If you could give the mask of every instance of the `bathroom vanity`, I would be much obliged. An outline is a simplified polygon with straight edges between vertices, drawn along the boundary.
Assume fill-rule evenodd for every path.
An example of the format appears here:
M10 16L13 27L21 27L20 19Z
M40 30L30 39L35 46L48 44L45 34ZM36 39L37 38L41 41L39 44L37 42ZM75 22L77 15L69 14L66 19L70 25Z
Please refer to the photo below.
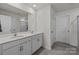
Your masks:
M3 38L4 37L0 38L0 55L31 55L41 47L42 47L42 42L43 36L42 38L42 33L36 33L34 34L22 34L24 35L20 34L22 35L12 36L5 37Z

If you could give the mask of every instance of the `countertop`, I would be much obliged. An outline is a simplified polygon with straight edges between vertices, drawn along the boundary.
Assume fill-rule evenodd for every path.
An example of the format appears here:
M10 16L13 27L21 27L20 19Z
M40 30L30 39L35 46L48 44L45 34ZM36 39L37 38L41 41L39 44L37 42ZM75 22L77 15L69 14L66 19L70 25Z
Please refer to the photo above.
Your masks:
M41 32L33 33L34 34L27 32L20 32L22 33L17 33L17 36L10 35L6 37L1 37L0 40L0 44L6 43L11 41L18 40L23 38L28 37L39 34L41 34Z

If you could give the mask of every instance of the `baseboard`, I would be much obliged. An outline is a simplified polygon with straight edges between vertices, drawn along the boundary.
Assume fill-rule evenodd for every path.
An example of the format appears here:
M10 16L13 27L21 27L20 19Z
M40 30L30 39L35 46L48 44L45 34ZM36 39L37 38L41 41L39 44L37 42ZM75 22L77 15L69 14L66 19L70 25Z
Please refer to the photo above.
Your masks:
M51 46L51 49L53 49L56 43L55 41Z
M38 55L46 48L41 47L36 51L31 55Z
M61 43L72 47L77 48L78 48L78 46L74 46L70 44L58 41L57 41L51 46L52 50L57 43Z

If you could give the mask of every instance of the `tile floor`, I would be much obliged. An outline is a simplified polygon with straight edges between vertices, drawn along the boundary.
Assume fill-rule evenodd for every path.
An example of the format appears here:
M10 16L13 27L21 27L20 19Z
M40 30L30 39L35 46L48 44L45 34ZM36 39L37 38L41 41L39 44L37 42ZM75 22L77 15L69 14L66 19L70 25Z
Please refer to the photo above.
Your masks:
M58 44L55 44L52 50L49 50L45 49L42 51L41 52L39 55L78 55L78 53L77 48L70 46L66 44L60 43L56 43Z

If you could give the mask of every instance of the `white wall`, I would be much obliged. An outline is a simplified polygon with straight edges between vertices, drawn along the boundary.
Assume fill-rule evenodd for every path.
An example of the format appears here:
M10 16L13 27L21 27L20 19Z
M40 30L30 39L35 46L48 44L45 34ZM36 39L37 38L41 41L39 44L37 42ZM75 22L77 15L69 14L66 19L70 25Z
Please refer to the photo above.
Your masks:
M56 22L55 15L55 11L52 5L51 7L51 9L50 14L51 12L50 18L51 16L50 22L50 26L51 30L50 28L51 40L51 45L53 45L53 44L56 40Z
M77 17L79 14L79 8L75 8L75 9L68 10L60 12L58 12L57 11L56 16L68 16L66 15L70 16L70 24L73 22L73 26L72 24L69 28L70 32L70 39L69 40L71 45L77 46L78 44L77 37ZM72 21L75 20L76 20L76 21Z
M51 45L50 34L50 5L47 6L37 11L37 31L39 32L43 32L44 34L44 47L48 49L51 49Z
M51 49L51 47L56 40L56 24L55 15L55 11L51 4L47 6L42 8L43 9L38 10L37 13L37 21L36 19L37 23L37 27L36 25L37 29L36 28L37 32L43 32L44 34L44 47L48 49Z

